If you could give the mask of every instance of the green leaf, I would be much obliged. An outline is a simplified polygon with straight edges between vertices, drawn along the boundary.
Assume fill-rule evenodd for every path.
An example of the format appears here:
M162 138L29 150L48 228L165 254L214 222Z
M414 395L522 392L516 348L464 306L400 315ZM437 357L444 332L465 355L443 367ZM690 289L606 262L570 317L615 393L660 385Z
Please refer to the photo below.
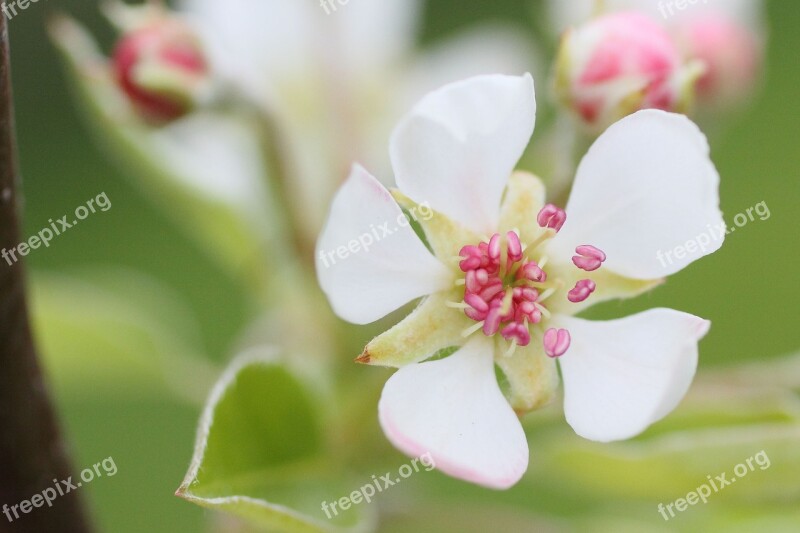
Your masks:
M322 509L322 502L332 502L350 494L356 486L346 483L346 475L326 463L322 421L317 415L316 404L304 385L278 359L261 349L239 357L224 374L213 390L200 421L195 451L189 470L176 495L201 506L236 515L266 529L291 532L370 531L374 522L371 508L363 503L328 519Z

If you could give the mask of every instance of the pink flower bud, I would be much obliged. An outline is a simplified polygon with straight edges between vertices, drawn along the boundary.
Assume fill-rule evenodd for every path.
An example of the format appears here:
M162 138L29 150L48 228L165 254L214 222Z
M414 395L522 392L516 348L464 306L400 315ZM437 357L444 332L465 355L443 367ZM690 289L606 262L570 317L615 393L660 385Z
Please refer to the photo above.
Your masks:
M600 129L625 116L640 109L655 108L673 111L681 109L691 99L686 90L695 82L683 64L679 50L665 29L647 16L636 12L617 12L595 19L582 26L568 30L562 40L556 67L556 88L561 101L589 126Z
M113 66L117 81L134 106L146 120L154 122L167 122L184 116L194 108L198 92L207 82L209 69L205 56L197 39L189 27L179 21L165 17L161 17L123 35L117 44L113 57Z
M704 65L704 71L697 84L697 98L704 104L716 104L723 105L736 103L751 93L762 61L762 51L758 37L755 32L721 13L708 12L700 16L692 18L680 23L675 29L679 43L686 56L699 60Z

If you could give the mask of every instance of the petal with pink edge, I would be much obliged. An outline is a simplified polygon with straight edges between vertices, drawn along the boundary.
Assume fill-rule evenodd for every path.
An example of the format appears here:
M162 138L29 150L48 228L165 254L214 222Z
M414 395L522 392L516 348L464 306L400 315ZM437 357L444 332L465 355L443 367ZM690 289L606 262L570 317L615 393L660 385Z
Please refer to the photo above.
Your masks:
M559 358L564 386L564 408L567 421L578 434L587 439L603 442L626 439L638 434L673 410L688 390L696 370L698 355L698 342L708 331L710 322L693 315L660 307L621 319L601 322L562 316L553 318L559 327L569 329L572 341L568 351Z
M534 127L536 107L532 76L487 75L474 77L442 87L423 98L396 128L391 138L390 151L398 187L411 198L420 203L428 202L432 208L445 214L478 233L491 233L496 230L502 193L513 170L529 141Z
M528 462L528 447L524 432L516 415L502 393L497 382L493 362L493 341L483 336L475 336L459 350L445 359L406 366L397 371L385 385L379 405L380 423L389 440L404 453L414 456L430 453L438 469L452 476L490 488L503 489L513 486L526 471Z
M328 221L317 243L316 266L320 285L328 297L335 312L343 319L359 324L373 322L414 299L452 287L452 273L430 253L411 228L407 219L389 192L376 179L360 166L356 165L334 199Z

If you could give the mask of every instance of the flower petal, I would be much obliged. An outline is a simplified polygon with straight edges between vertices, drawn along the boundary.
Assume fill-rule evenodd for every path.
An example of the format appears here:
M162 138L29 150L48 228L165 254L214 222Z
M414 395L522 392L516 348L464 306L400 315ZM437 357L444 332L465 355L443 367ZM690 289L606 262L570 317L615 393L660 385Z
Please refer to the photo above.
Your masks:
M532 342L524 347L518 346L511 356L506 356L501 353L495 357L495 361L507 378L509 386L509 401L512 407L519 413L528 412L548 404L554 398L558 383L558 373L554 359L546 356L541 342Z
M594 305L609 300L634 298L659 286L665 281L663 278L648 280L633 279L615 273L604 267L589 272L576 268L572 262L564 263L559 260L551 261L548 271L558 272L558 278L563 284L558 287L547 302L547 306L551 313L558 314L574 315ZM567 295L577 282L586 279L592 280L596 286L595 291L584 301L575 303L568 300Z
M417 202L425 202L476 232L483 234L495 231L498 221L500 200L507 181L529 141L534 128L536 103L531 75L520 76L487 75L472 78L448 85L427 95L400 123L392 135L390 150L397 183L402 191Z
M316 18L320 16L318 6L305 2L287 2L280 0L228 0L221 2L214 0L181 0L181 7L195 25L215 70L224 77L234 82L249 95L260 102L268 102L279 107L280 101L276 86L289 78L312 71L315 67Z
M425 235L428 245L439 260L446 264L450 264L459 277L463 274L458 267L459 260L453 259L458 257L461 249L466 244L479 243L482 237L476 234L464 226L438 211L434 211L429 205L416 203L398 189L392 189L392 195L401 207L410 213L419 224Z
M508 182L505 197L502 203L499 226L500 230L509 230L514 229L519 230L519 237L523 243L530 243L541 235L541 229L537 222L537 215L545 204L545 186L538 177L526 172L514 172Z
M608 257L603 267L623 276L636 279L656 279L678 272L692 262L719 249L724 239L724 223L719 207L719 175L710 159L707 141L696 125L684 116L656 110L644 110L620 120L598 138L579 166L571 197L567 205L567 221L558 236L549 245L550 255L563 259L572 255L576 246L588 243L603 250Z
M640 433L674 409L688 390L696 370L698 351L697 343L708 331L710 322L689 314L669 309L658 308L613 321L597 322L559 315L553 319L557 326L570 330L572 342L569 351L559 358L564 386L564 408L567 421L578 434L588 439L605 442L630 438Z
M349 76L382 69L400 59L412 49L420 20L421 0L383 0L379 2L342 2L335 0L317 10L323 13L337 9L339 15L331 20L320 21L325 25L335 25L335 36L340 47L341 57L336 60Z
M483 336L475 336L464 347L445 359L403 367L392 376L386 384L379 404L380 423L389 440L405 453L415 457L429 452L438 469L452 476L491 488L504 489L514 485L525 472L528 462L528 448L524 432L518 419L499 389L494 371L493 358L493 341Z
M249 213L256 213L264 207L263 200L266 194L263 185L264 164L254 127L234 118L212 113L197 113L151 132L145 148L174 177L204 196L226 202Z
M423 300L415 310L392 328L370 341L356 360L361 363L382 366L400 367L422 361L436 354L439 350L464 344L462 332L474 324L461 310L447 307L446 301L460 301L463 296L463 289L433 294Z
M409 225L400 208L387 190L362 167L355 165L350 176L334 198L328 221L317 243L316 263L318 278L336 313L343 319L360 324L372 322L416 298L453 287L452 273L428 251Z

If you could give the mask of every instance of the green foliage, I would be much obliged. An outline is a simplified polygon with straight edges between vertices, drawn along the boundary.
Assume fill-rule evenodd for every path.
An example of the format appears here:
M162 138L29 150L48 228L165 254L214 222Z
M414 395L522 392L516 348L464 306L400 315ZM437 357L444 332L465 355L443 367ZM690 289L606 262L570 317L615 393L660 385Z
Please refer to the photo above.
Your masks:
M195 453L189 471L176 494L198 505L235 514L263 528L292 532L361 531L369 529L369 508L363 506L329 519L322 513L321 502L330 501L350 492L341 472L334 471L324 456L325 446L321 424L314 401L302 383L274 358L268 355L245 355L234 362L212 392L199 426Z

